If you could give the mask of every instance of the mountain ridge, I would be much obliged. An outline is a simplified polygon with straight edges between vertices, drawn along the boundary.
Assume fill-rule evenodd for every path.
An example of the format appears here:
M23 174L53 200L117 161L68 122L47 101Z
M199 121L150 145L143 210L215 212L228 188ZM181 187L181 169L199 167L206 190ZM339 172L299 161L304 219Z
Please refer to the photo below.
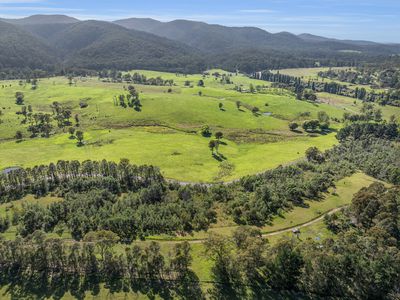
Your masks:
M196 21L182 20L163 22L149 18L130 18L112 22L92 20L84 21L62 15L35 15L25 18L0 21L4 30L0 30L1 51L9 54L0 56L0 67L39 67L43 65L57 64L61 67L96 69L119 69L123 70L135 68L151 69L163 71L190 72L198 72L207 68L218 67L233 71L238 69L244 72L250 73L258 70L296 67L331 66L355 65L361 62L372 61L378 57L396 55L400 54L400 44L389 45L365 41L339 40L308 34L297 35L287 32L272 33L256 27L232 27Z

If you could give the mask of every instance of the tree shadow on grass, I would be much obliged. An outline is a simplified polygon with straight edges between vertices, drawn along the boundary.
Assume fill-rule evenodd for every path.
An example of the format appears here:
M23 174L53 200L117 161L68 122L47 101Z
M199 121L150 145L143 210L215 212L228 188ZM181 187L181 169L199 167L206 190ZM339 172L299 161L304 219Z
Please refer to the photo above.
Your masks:
M74 299L84 300L89 292L91 296L99 296L103 285L106 294L133 293L140 293L147 296L150 299L203 299L199 279L195 273L189 270L186 274L174 281L155 279L136 279L132 280L121 278L102 278L96 275L83 277L76 275L55 275L50 279L46 273L27 276L20 274L2 274L0 280L0 287L3 288L2 296L7 296L13 299L63 299L68 292Z
M294 130L290 130L293 132L299 134L303 133L303 131L296 129Z
M220 162L225 161L223 160L227 160L227 157L220 153L213 153L212 156L214 159Z

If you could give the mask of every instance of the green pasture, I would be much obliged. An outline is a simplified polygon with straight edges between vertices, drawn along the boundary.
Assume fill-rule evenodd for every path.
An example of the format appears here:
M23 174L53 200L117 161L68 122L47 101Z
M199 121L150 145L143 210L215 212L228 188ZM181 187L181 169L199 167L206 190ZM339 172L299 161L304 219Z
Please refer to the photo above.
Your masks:
M12 166L21 166L25 167L52 162L62 159L66 160L105 159L118 161L122 158L128 158L134 164L151 164L159 167L167 178L193 182L227 181L266 170L301 158L308 147L316 146L324 150L336 144L335 133L323 135L289 131L288 124L293 121L300 123L307 119L315 119L319 111L325 111L332 117L340 118L350 108L358 112L362 104L352 107L352 102L340 106L332 101L313 103L295 100L294 96L283 90L271 88L269 83L251 79L241 74L230 74L231 84L222 84L220 79L210 75L188 75L138 70L147 76L174 80L174 87L162 86L134 85L140 93L142 108L140 112L114 105L114 97L128 92L124 89L129 84L106 82L97 78L74 78L75 83L70 86L66 77L40 79L36 90L31 90L31 85L17 80L0 82L0 111L0 169ZM18 90L25 94L25 105L32 105L33 113L40 112L52 113L51 104L56 101L72 109L72 116L79 115L81 129L84 133L85 146L78 147L75 139L70 139L66 128L54 128L51 138L29 138L28 124L20 124L24 117L15 113L22 108L15 104L15 94ZM212 156L208 145L210 138L201 136L199 131L203 125L209 125L213 134L220 130L224 135L223 144L218 148L222 158L218 160ZM250 85L263 87L259 93L237 92L234 86L241 86L245 92ZM16 142L14 137L17 130L22 131L24 138L22 142ZM332 130L340 129L340 124L332 122ZM221 70L212 70L208 73L229 74ZM205 87L197 87L198 80L204 80ZM255 114L251 111L253 107L258 107L261 113ZM80 101L88 104L87 108L80 108ZM185 86L186 81L190 81L190 87ZM389 115L385 108L385 117ZM237 108L238 101L242 104ZM224 108L219 108L221 102Z
M77 147L76 140L70 139L68 134L61 134L45 139L27 139L19 144L14 141L3 142L0 149L0 169L10 166L22 166L27 167L62 160L78 160L82 161L87 159L98 160L104 159L118 161L122 158L128 158L134 164L149 164L158 166L166 177L186 181L201 181L205 182L214 181L221 168L221 163L212 156L208 144L210 139L197 135L156 127L135 128L108 130L104 129L85 132L86 145L82 147ZM312 146L316 146L324 150L334 145L336 141L333 134L310 138L302 136L271 143L248 143L238 144L228 140L224 140L226 145L220 145L219 151L233 167L231 173L219 179L229 180L270 169L286 163L303 157L305 150Z
M354 84L337 80L333 80L328 78L323 78L317 75L320 72L327 71L331 68L327 67L318 67L314 68L306 68L284 69L278 71L282 74L297 77L301 77L305 81L311 80L323 82L335 82L339 84L347 86L354 89L358 87L359 88L364 88L368 91L372 90L371 86L367 85ZM333 67L332 70L351 70L351 67ZM374 91L382 91L381 89L377 90ZM278 72L277 70L273 72Z
M224 84L211 75L188 75L138 70L140 74L174 80L174 87L135 85L140 94L142 110L138 112L133 109L115 106L113 98L126 93L126 83L113 83L95 78L74 78L76 83L70 86L66 77L40 79L36 90L31 90L31 85L17 80L0 82L0 111L0 169L12 166L27 167L62 160L106 159L118 161L122 158L128 158L134 164L151 164L159 167L167 178L193 182L229 181L245 175L257 173L301 158L308 147L315 146L323 150L333 146L336 142L334 132L326 135L310 135L303 132L290 132L287 126L293 120L300 124L307 119L316 119L319 111L326 111L330 117L341 118L344 112L359 112L362 102L334 95L320 94L321 104L295 100L294 96L284 90L271 88L268 82L251 79L241 74L230 74L231 84ZM72 116L79 115L81 129L84 133L85 146L77 147L76 139L70 139L66 128L54 128L51 138L29 138L28 124L22 124L23 116L15 114L22 108L15 104L15 94L18 90L25 94L25 105L31 105L34 112L52 113L50 105L56 101L72 110ZM209 138L201 136L199 131L203 125L209 125L213 133L221 130L225 137L219 149L221 160L214 159L208 146ZM234 90L235 86L242 86L245 91L250 85L263 87L261 92L253 94ZM392 114L400 115L400 108L381 107L386 119ZM24 138L22 142L16 142L14 138L16 130L22 131ZM317 72L317 69L298 69L299 74ZM258 107L261 112L255 115L251 112L253 107ZM340 124L332 122L332 130L340 129ZM229 74L221 70L213 70L208 73ZM197 87L198 80L205 81L205 87ZM88 107L80 108L80 102L88 103ZM190 81L191 87L184 86L186 81ZM221 102L224 109L218 108ZM242 105L237 108L238 100Z

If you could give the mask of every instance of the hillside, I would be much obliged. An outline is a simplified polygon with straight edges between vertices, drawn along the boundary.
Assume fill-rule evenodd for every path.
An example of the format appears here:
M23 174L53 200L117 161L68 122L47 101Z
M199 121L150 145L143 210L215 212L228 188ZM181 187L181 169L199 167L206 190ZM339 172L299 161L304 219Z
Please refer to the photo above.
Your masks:
M292 53L295 51L332 52L343 51L347 50L358 51L367 54L398 53L400 49L400 45L388 45L362 41L348 41L332 39L305 34L299 36L286 32L282 32L273 34L259 28L251 27L230 27L199 22L183 20L177 20L169 22L161 22L149 19L130 18L122 20L115 21L115 23L130 29L141 30L185 43L191 46L205 51L218 53L222 51L254 48L260 50L272 49L288 51Z
M142 68L151 68L180 71L184 71L186 67L196 63L200 61L197 51L186 46L160 37L143 32L129 30L117 25L106 22L96 21L84 21L69 26L55 35L48 39L48 43L57 49L64 56L66 65L97 69L102 68L115 68L119 69Z
M30 67L31 68L45 68L51 64L55 64L56 60L50 48L37 38L17 27L7 23L0 21L0 68Z
M239 70L246 73L268 69L292 68L321 66L337 66L350 65L356 62L375 62L378 57L387 56L400 53L400 45L389 45L363 41L346 41L326 38L308 34L296 35L287 32L271 33L256 27L231 27L184 20L165 22L149 19L133 18L117 21L113 23L101 21L81 21L64 15L36 15L25 18L3 20L1 36L3 49L0 64L4 67L16 67L45 68L50 65L55 68L57 62L60 66L91 69L97 70L107 68L128 70L133 68L192 73L203 71L208 68L221 68L231 71Z
M259 28L251 27L229 27L218 25L211 25L206 23L183 20L177 20L165 23L147 19L134 19L121 20L114 22L127 28L145 31L151 33L184 43L204 51L211 52L218 52L241 48L247 48L252 47L261 48L269 46L283 48L288 47L289 43L295 43L296 45L303 46L306 44L303 40L289 33L284 33L272 34Z
M58 61L68 67L75 67L93 69L113 68L125 70L135 68L165 70L181 72L187 72L202 71L205 67L200 56L199 51L183 44L141 31L129 30L113 23L98 21L86 21L76 22L72 19L64 18L59 19L48 16L50 18L28 18L16 25L1 21L1 37L3 51L1 51L2 56L1 63L3 67L42 67L56 62L55 56ZM50 24L43 23L57 21L57 23Z

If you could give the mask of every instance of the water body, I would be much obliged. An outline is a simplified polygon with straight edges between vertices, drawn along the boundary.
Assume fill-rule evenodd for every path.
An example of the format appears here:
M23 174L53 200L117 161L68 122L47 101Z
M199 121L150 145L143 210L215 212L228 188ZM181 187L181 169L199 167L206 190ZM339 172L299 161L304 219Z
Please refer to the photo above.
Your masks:
M271 116L272 114L272 112L266 112L262 114L265 116Z

